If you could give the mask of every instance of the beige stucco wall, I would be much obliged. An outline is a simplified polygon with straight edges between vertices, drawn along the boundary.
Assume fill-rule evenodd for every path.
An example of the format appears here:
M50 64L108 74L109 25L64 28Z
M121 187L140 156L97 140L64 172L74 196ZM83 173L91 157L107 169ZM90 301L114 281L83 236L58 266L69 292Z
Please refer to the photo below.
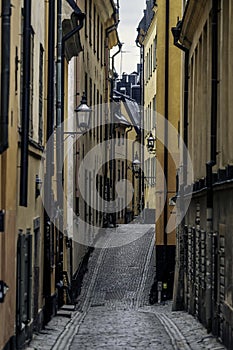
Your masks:
M157 100L157 54L157 46L156 48L153 46L157 45L157 8L155 5L154 10L154 16L143 42L144 48L144 133L145 137L144 158L144 165L145 175L149 179L145 179L145 183L144 192L145 197L144 199L146 208L155 210L156 206L156 192L154 184L156 180L151 178L155 176L156 169L154 159L156 154L150 154L147 149L147 139L151 131L154 138L156 134L156 106L153 102ZM147 73L150 59L152 59L150 73Z

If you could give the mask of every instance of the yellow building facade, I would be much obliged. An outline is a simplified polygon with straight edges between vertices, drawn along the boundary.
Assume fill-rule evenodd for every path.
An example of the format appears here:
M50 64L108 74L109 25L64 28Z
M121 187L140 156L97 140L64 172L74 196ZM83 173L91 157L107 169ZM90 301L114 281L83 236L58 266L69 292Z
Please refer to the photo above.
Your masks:
M91 130L64 160L64 170L63 174L64 186L60 200L57 185L60 174L57 166L59 150L62 150L58 137L59 116L63 112L64 120L75 119L74 110L81 100L82 93L86 92L89 106L105 104L109 109L110 91L109 72L111 64L110 49L119 42L117 34L118 12L113 1L81 1L79 10L75 1L67 2L60 1L56 5L54 0L43 2L25 1L0 1L2 10L1 25L1 32L6 41L0 45L6 54L1 62L1 72L7 72L1 80L1 86L6 86L2 95L0 121L1 128L0 137L0 242L0 319L4 320L0 334L0 348L13 348L22 346L26 340L31 338L34 331L39 331L57 311L57 307L72 300L72 281L80 266L86 250L75 245L70 224L72 215L68 204L64 199L69 198L72 202L72 208L76 213L79 207L77 202L78 192L75 177L78 158L83 152L77 153L78 149L84 150L84 155L96 144L109 135L101 123L110 117L108 111L103 106L99 113L100 123ZM59 47L67 32L80 24L73 18L82 12L87 15L79 17L85 20L85 25L65 46L64 66L60 65ZM54 145L49 156L44 153L47 141L54 133ZM91 218L101 227L102 217L92 209ZM61 71L64 67L64 94L61 85ZM50 206L47 215L44 209L46 199ZM80 202L80 213L84 206ZM66 136L62 134L62 143ZM76 126L70 124L71 130ZM102 175L104 183L104 169ZM77 59L71 58L78 55ZM9 81L9 92L7 87Z
M43 259L42 255L43 245L43 208L40 196L40 180L39 175L42 159L46 121L45 114L45 94L46 90L45 67L46 33L47 7L45 3L41 5L34 2L16 2L12 1L9 18L10 28L9 47L10 51L9 74L9 102L7 131L8 137L8 147L1 155L1 209L5 212L0 244L1 274L0 278L9 288L4 298L4 302L0 304L0 316L3 321L0 337L0 347L9 346L20 346L32 332L34 328L42 326L42 319L39 319L43 306ZM22 153L22 148L25 152L23 160ZM3 14L5 9L1 1ZM41 13L40 19L35 15ZM7 31L2 26L2 32ZM28 70L28 61L31 66ZM24 121L28 118L28 124ZM27 129L28 133L23 131ZM2 64L6 64L5 60Z
M176 154L179 148L178 133L182 108L181 89L181 74L182 54L173 47L173 38L170 30L172 26L182 14L182 1L168 1L153 2L147 2L147 6L144 17L139 25L137 41L142 47L144 62L144 84L143 88L144 92L144 122L145 128L150 130L155 139L155 155L148 154L145 150L145 166L148 157L151 163L151 167L155 168L155 187L148 191L149 196L148 199L152 198L151 201L156 209L155 219L156 253L156 259L157 281L163 281L167 287L166 293L168 298L172 297L173 282L175 259L176 231L176 224L175 226L176 215L173 204L170 200L176 195L176 184L177 162L172 158L174 157L173 150ZM149 134L145 134L145 147ZM153 173L148 175L153 177Z
M186 50L186 63L188 67L188 82L187 117L186 121L188 150L192 160L194 177L192 185L187 188L186 192L191 200L184 222L185 226L181 225L179 235L180 241L178 263L183 269L177 290L183 307L191 313L196 315L206 327L208 331L221 338L226 347L231 349L233 345L232 338L233 333L232 312L233 308L232 275L232 214L232 122L231 117L233 105L231 96L232 76L232 68L231 59L233 47L232 42L232 23L233 9L231 1L189 1L186 5L182 21L177 24L178 34L176 38L176 43ZM195 265L195 270L191 268Z

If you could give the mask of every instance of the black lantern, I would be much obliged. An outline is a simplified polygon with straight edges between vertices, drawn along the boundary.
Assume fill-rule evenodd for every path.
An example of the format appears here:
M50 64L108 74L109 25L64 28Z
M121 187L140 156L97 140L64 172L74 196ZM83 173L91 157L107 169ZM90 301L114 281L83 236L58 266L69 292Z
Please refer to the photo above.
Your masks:
M90 119L91 109L87 104L87 99L85 94L84 92L80 103L79 106L76 107L75 112L77 112L77 124L81 131L86 131L89 127Z
M137 178L139 175L141 162L139 161L137 152L136 151L135 157L132 163L133 171L133 172Z
M150 132L150 134L147 140L147 148L149 152L150 153L152 153L156 150L154 149L155 143L155 139L152 134L152 132Z
M36 175L35 186L35 196L36 198L41 195L40 194L40 193L42 185L42 180L38 177L40 176Z

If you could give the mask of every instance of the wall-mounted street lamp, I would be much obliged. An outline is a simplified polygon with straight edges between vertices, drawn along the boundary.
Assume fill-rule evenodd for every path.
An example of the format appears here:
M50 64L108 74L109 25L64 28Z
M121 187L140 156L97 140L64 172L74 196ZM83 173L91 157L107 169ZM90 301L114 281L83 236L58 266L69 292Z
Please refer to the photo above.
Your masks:
M79 131L64 131L63 134L67 135L71 135L82 134L86 132L89 129L90 125L90 119L92 110L87 104L87 100L86 95L84 92L80 103L75 109L75 110L77 117L77 127L81 130Z
M133 173L137 179L139 177L140 169L141 162L140 161L138 157L138 155L136 151L135 157L132 163L132 169Z
M151 154L155 154L155 140L157 140L153 137L152 132L150 132L149 137L147 139L147 148L149 153Z
M90 125L91 108L87 105L87 100L86 95L84 92L80 103L79 106L76 107L75 111L77 114L77 124L81 131L84 132L88 130Z
M150 180L148 179L154 180L155 182L156 177L154 176L145 176L142 171L142 173L140 173L141 163L138 157L137 151L134 158L134 159L132 163L132 168L131 166L134 175L135 175L136 178L140 178L145 180L148 181Z

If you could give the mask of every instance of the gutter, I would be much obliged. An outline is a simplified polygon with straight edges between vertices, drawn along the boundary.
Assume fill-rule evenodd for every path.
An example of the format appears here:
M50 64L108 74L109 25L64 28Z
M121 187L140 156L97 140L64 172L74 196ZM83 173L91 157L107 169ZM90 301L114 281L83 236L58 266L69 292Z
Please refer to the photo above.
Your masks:
M30 62L31 42L30 38L31 34L31 0L24 0L24 17L23 40L23 85L22 108L22 123L21 146L21 151L20 174L20 196L19 205L22 206L27 207L28 183L28 155L29 133L29 128L30 106L30 68L31 64Z
M0 113L0 155L9 147L8 142L8 124L9 102L9 96L10 74L10 35L11 25L10 21L11 13L11 0L2 0L2 25L1 48L1 90Z

